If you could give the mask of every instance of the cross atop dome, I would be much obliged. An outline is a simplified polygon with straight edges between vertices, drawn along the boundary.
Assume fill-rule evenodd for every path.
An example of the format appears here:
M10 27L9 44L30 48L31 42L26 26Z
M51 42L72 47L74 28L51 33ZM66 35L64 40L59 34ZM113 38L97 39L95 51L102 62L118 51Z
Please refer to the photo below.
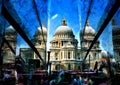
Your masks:
M66 20L64 17L62 20L62 25L65 26L67 25Z
M89 21L90 20L87 20L84 32L85 35L89 35L92 36L96 34L94 29L90 26Z
M87 26L91 26L89 24L89 20L87 20L86 25Z

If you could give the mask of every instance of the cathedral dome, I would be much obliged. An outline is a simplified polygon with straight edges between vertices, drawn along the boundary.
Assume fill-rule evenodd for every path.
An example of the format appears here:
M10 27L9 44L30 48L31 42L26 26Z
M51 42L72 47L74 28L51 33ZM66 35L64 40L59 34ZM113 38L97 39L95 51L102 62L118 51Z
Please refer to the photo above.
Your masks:
M95 35L96 34L94 29L90 26L88 20L85 28L85 34L88 35Z
M15 29L11 26L9 26L6 30L6 34L11 34L9 35L13 34L12 35L16 34L16 33Z
M42 34L42 32L43 30L43 34L46 35L47 35L47 28L43 26L41 31L41 27L38 27L38 34Z
M64 18L62 21L62 25L57 28L54 35L62 35L67 34L73 36L74 36L73 32L71 28L67 26L66 21Z
M108 55L106 51L102 51L101 56L103 57L107 57Z
M34 37L35 36L36 37L40 35L42 35L42 31L43 33L43 35L47 35L47 28L43 26L41 31L41 27L38 27L36 32L35 33Z
M47 40L47 28L43 26L41 30L41 27L38 27L34 35L34 41L39 41L37 40L43 41L43 38L46 42ZM43 32L43 33L42 34L42 32Z
M73 35L73 33L72 29L67 26L59 26L55 32L55 35L62 34L69 34Z

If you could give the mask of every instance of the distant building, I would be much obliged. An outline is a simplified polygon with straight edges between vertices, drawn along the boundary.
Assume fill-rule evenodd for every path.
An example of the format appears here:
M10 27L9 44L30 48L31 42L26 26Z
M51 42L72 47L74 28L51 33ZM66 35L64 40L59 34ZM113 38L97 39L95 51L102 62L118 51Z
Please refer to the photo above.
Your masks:
M87 51L89 48L96 34L95 30L91 27L88 21L87 22L87 23L85 27L86 28L82 30L80 34L81 40L81 44L80 42L81 46L81 54L82 52L81 57L83 57L84 58L87 52ZM94 65L96 61L99 62L100 62L101 54L100 43L98 39L93 46L87 57L85 61L86 61L86 64L88 64L90 68L88 69L94 69Z
M15 52L16 50L16 43L17 37L17 33L12 26L8 26L10 27L6 28L5 34L4 38L5 36L5 38L13 49ZM2 47L4 52L3 61L4 65L6 63L14 63L15 59L15 55L14 52L13 54L11 50L6 43L7 42L4 42L4 46Z
M46 62L46 49L47 35L47 29L44 27L42 27L42 31L40 27L39 26L34 35L34 38L31 40L34 45L38 51L42 59ZM31 59L36 59L40 60L40 59L36 54L31 48L21 48L20 51L21 56L24 60L26 63L27 65L29 61ZM42 63L43 64L42 62L40 67L43 67Z
M45 62L46 62L46 58L47 54L46 56L47 52L46 51L47 47L46 49L47 37L47 28L43 26L42 28L39 27L35 33L34 38L33 40L32 40L36 48L41 56L41 57L44 61ZM39 59L39 58L34 51L34 59ZM44 63L41 63L41 66L44 66L42 64Z
M120 62L120 26L118 26L115 22L113 18L112 23L112 33L113 47L114 53L114 57L116 61L116 62Z

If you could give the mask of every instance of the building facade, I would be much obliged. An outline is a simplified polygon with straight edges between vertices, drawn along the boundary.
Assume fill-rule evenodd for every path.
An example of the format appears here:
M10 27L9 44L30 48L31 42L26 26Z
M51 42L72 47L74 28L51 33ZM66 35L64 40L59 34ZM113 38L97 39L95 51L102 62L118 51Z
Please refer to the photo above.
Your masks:
M87 21L87 23L85 27L85 29L81 30L80 36L81 38L81 44L80 42L81 46L81 56L83 59L86 55L87 51L89 48L96 34L95 30L90 26L89 21ZM85 63L89 66L89 69L94 69L94 65L96 61L99 62L100 62L101 54L100 43L98 39L93 46L91 50L87 56L86 61L85 59Z
M113 45L114 57L116 61L116 62L120 62L120 28L115 22L113 18L112 23L112 37Z
M36 48L41 56L41 57L44 61L46 63L47 58L46 60L47 53L46 49L47 49L46 45L47 41L47 28L43 26L41 29L39 26L34 36L33 42ZM39 59L39 58L34 51L34 59ZM42 62L41 65L42 68L44 66Z
M44 61L45 63L46 61L46 53L47 55L46 50L47 34L47 30L46 27L41 27L43 28L39 27L38 27L36 31L32 40L31 40L34 45L38 51L41 57ZM31 48L21 48L20 51L21 56L24 60L26 63L27 65L29 61L31 59L36 60L40 60L40 59L36 54ZM43 63L40 63L40 67L43 68Z
M12 47L15 52L16 50L16 43L17 37L17 33L12 26L8 26L10 27L6 28L5 34L5 38L8 42L11 47ZM14 63L15 59L15 55L11 50L7 44L8 43L4 42L4 46L2 47L4 51L3 62L3 64L10 63Z
M52 64L51 68L53 69L51 70L62 70L60 69L69 70L80 70L80 60L78 55L79 53L77 52L79 52L77 48L78 48L78 42L76 38L75 40L75 35L74 35L72 30L71 28L67 26L67 23L65 19L63 19L62 22L61 26L59 26L56 30L52 40L51 39L50 45L51 43L50 49L51 53L50 54L50 60Z

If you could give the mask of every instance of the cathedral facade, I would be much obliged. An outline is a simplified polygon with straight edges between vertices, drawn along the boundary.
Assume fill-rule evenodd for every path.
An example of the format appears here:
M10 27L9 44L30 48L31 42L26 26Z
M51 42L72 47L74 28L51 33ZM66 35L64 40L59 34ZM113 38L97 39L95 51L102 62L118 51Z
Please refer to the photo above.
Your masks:
M67 23L65 19L63 19L62 22L61 26L59 26L56 30L54 35L53 38L50 43L51 45L50 49L51 53L50 58L52 59L50 60L52 64L52 70L58 70L62 69L67 70L82 70L82 61L85 56L88 49L94 38L96 33L95 34L95 30L89 25L89 22L87 22L85 29L80 32L81 41L80 45L81 43L81 49L78 49L78 42L76 38L75 40L75 35L74 35L72 30L68 25L67 27ZM101 57L101 50L99 46L100 42L98 41L97 41L92 48L92 49L89 54L85 62L85 63L89 64L89 68L87 69L94 69L94 65L96 61L99 62Z
M82 70L82 62L85 56L87 51L93 40L96 34L95 30L90 26L89 22L86 23L85 29L81 30L80 33L80 44L81 48L78 47L78 41L79 40L75 39L75 35L73 32L72 28L71 28L67 25L67 21L64 19L63 19L60 26L56 29L52 39L51 38L50 44L49 51L50 49L50 54L51 70L62 70L60 69L69 70ZM39 26L36 31L32 40L31 40L34 45L38 51L45 63L47 63L47 53L46 49L47 37L47 28L45 27L40 28ZM101 50L99 46L100 44L99 40L96 41L96 42L89 53L85 61L89 66L88 65L88 69L94 69L94 66L96 61L99 62L101 58ZM22 59L24 60L27 65L29 61L29 59L35 59L40 60L39 58L34 52L31 48L20 48L20 54ZM10 25L9 29L6 30L6 35L5 37L8 41L14 50L16 49L16 43L17 33ZM5 63L14 62L15 58L15 56L11 51L8 46L4 44L5 55L4 56L3 62ZM43 68L44 65L41 62L40 64L40 68Z
M64 19L63 19L60 26L56 29L54 35L53 33L53 37L50 42L50 46L49 48L50 52L50 56L51 70L62 70L60 69L69 70L82 70L82 62L88 49L94 38L96 34L95 30L90 26L89 22L87 22L87 24L84 30L81 30L80 35L81 39L80 40L81 41L80 44L81 48L78 47L78 40L76 39L75 38L75 34L73 32L72 28L71 28L67 25L67 21ZM44 27L43 26L41 31L41 28L38 28L34 35L34 38L31 40L35 46L41 56L43 60L47 63L47 55L48 57L46 50L47 37L50 37L48 36L47 35L47 29ZM94 45L92 48L85 61L89 66L88 65L88 69L94 69L94 65L96 61L99 62L101 57L101 50L99 46L100 44L99 39ZM29 48L21 48L21 57L26 61L24 62L28 62L29 59L39 59L35 53ZM41 62L41 67L43 66Z
M75 40L75 35L74 35L72 30L68 25L67 27L67 23L65 19L63 19L62 22L61 26L59 26L56 30L52 40L50 42L51 46L50 47L51 54L50 55L50 60L52 64L52 67L51 65L52 70L58 70L62 69L67 70L80 70L80 53L77 52L81 52L77 49L78 47L78 42L76 38Z

